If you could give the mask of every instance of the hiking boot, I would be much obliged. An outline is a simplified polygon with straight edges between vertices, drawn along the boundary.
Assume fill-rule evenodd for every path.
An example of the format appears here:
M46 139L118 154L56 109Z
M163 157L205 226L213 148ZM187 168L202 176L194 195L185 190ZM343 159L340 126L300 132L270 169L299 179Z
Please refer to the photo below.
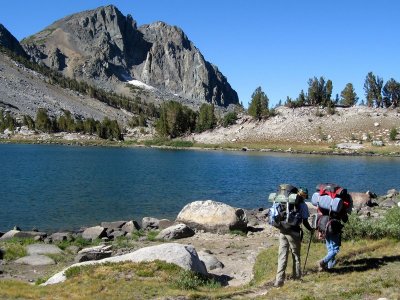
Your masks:
M325 271L327 268L327 264L322 260L321 259L318 263L318 271Z

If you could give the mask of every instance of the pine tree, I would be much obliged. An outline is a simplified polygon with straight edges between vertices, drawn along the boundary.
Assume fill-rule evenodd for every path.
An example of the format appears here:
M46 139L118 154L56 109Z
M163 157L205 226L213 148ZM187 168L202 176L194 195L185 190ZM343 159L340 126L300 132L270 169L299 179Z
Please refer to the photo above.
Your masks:
M268 116L269 112L268 106L269 104L269 100L266 94L262 91L261 87L259 87L253 92L251 101L249 105L248 112L251 116L259 120L263 118Z
M214 105L212 104L207 104L205 103L201 105L197 122L196 126L196 130L200 132L214 128L214 127L216 123L216 119L214 113Z
M352 83L347 83L344 89L342 90L341 95L340 104L346 106L352 106L356 104L358 100L358 98L356 93L354 90Z
M380 107L382 104L382 93L383 79L378 76L376 76L371 72L369 72L366 77L364 84L364 89L368 106L373 106Z
M52 123L47 113L47 110L43 108L39 108L37 112L35 124L36 125L36 129L40 130L44 132L51 132L53 127L52 124Z

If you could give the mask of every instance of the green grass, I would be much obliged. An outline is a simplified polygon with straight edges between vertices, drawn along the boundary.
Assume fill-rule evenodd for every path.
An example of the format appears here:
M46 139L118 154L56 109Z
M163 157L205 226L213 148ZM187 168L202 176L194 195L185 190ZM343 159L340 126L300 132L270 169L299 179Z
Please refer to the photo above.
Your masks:
M282 288L278 289L272 288L268 291L268 299L275 299L376 299L380 297L386 297L390 299L396 299L400 293L400 275L398 271L400 264L400 244L397 240L383 239L374 241L370 240L362 240L355 242L344 242L338 255L338 263L332 271L319 273L317 269L316 262L326 255L325 245L321 243L312 243L306 269L306 273L301 282L291 280L287 280ZM275 275L277 256L277 247L272 247L262 252L258 257L254 269L254 276L253 285L261 285L268 282L272 285ZM302 259L305 259L306 244L302 244ZM286 270L291 270L290 262Z
M194 272L184 271L178 266L160 261L140 263L126 262L128 263L109 263L101 265L89 265L71 268L66 272L67 280L65 283L42 287L36 285L34 286L16 281L6 280L0 280L0 299L52 299L56 294L58 299L149 299L160 298L168 295L175 297L182 295L195 298L199 297L203 299L207 298L211 291L221 287L214 279L192 273Z
M186 141L178 139L171 140L166 138L154 138L156 139L148 140L147 140L144 142L145 146L163 146L177 148L188 148L193 147L194 143L190 141Z
M27 255L26 246L30 244L37 243L32 239L34 238L12 238L0 242L0 248L4 250L5 251L4 260L7 261L11 261L23 257Z
M149 241L156 241L156 238L157 236L160 232L160 230L151 230L153 231L149 231L147 234L147 237Z
M75 238L70 240L66 240L59 242L54 243L61 249L64 250L70 246L78 246L79 248L83 248L92 246L96 246L100 244L101 240L100 239L92 240L94 241L84 239L84 238L78 236L78 237Z
M233 235L245 236L247 235L245 231L244 233L244 231L235 229L236 230L230 230L229 233Z
M400 156L400 151L397 146L386 145L382 147L375 147L369 144L364 144L365 148L349 153L348 150L335 148L335 145L327 142L306 144L297 142L279 141L244 141L228 143L210 144L197 143L190 141L186 141L178 139L174 140L163 138L156 138L142 142L136 141L120 141L98 140L85 140L75 141L52 139L44 141L39 141L35 139L23 139L14 137L9 140L0 140L0 143L37 144L36 143L92 146L122 147L139 146L143 145L148 147L155 146L159 147L182 148L195 148L221 150L241 150L245 148L249 150L260 151L283 152L290 151L291 153L308 154L358 155L365 156Z
M239 287L222 287L218 281L210 277L204 277L182 269L175 265L159 261L136 263L127 262L123 263L109 263L101 265L90 265L70 268L66 273L68 279L64 283L44 287L11 280L0 280L0 299L50 299L56 294L58 299L93 299L93 294L98 299L149 299L160 298L168 296L172 298L180 296L190 299L231 299L237 297L243 299L253 298L257 296L257 291L267 292L266 296L260 296L259 299L311 299L374 299L385 296L389 299L397 299L400 291L400 243L397 239L368 240L348 241L344 242L338 255L338 262L333 271L318 273L316 262L326 254L325 244L319 242L311 244L306 270L301 282L287 279L284 286L278 289L272 287L275 277L277 261L277 245L265 249L258 255L253 269L254 277L250 284ZM302 245L302 266L303 268L308 239ZM291 258L286 271L289 277L291 268ZM48 278L40 278L37 283L43 282Z

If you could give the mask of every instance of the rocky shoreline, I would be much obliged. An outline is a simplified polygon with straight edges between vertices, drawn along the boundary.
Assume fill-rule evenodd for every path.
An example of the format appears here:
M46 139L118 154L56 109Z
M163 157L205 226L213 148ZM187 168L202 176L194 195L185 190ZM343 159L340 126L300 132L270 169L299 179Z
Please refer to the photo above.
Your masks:
M144 148L169 149L180 150L207 151L231 151L271 153L293 154L304 155L315 155L338 156L372 157L400 157L400 151L396 152L374 152L372 151L362 152L352 149L332 150L309 150L293 149L289 143L286 149L257 148L245 147L235 147L234 142L228 146L215 145L215 147L205 146L206 147L192 146L185 147L179 146L179 147L163 145L147 145L143 143L138 143L102 140L98 139L89 140L85 139L76 139L72 140L66 139L48 139L44 140L40 139L4 139L0 138L0 144L20 144L43 145L57 145L70 146L93 147L121 147Z
M264 242L267 210L261 209L246 213L241 209L234 208L222 203L209 200L192 202L186 206L174 221L149 217L143 218L140 225L136 220L103 222L96 226L81 229L77 231L48 233L37 230L22 230L16 227L4 233L0 233L0 247L10 240L21 239L28 239L33 243L26 246L27 255L12 261L3 260L1 278L13 278L32 282L42 277L49 276L49 272L78 263L108 259L130 254L140 249L147 248L151 251L152 247L162 244L170 244L175 249L176 243L193 246L197 255L190 255L203 262L208 273L219 278L224 284L228 285L238 285L250 281L252 274L251 264L241 268L233 267L235 263L234 259L237 254L245 255L254 263L256 257ZM195 214L201 211L209 216L206 221L202 215ZM7 249L2 251L1 259L6 257ZM179 261L171 260L179 265ZM153 252L152 257L158 257ZM248 215L253 221L249 222ZM214 241L218 241L217 248Z
M216 278L224 285L235 286L249 283L253 275L252 267L260 251L277 243L278 230L267 224L268 209L261 208L250 210L234 208L222 203L209 200L205 201L196 201L189 204L181 211L175 220L159 219L148 217L143 218L140 225L136 220L103 222L96 226L81 229L77 231L48 233L37 230L23 230L17 227L5 233L0 233L0 278L11 278L29 282L34 282L74 265L106 261L122 260L123 256L132 261L138 254L138 249L144 249L146 259L160 258L159 245L165 245L163 251L180 252L177 256L169 255L170 262L189 268L181 262L182 257L188 255L196 260L195 266L204 264L207 274ZM388 190L387 195L375 198L369 194L360 193L353 196L355 203L353 211L358 214L360 219L369 218L380 218L385 211L400 204L397 190ZM31 241L26 247L26 255L13 260L7 260L7 241L27 239ZM308 203L312 214L316 208ZM175 244L186 245L183 249Z

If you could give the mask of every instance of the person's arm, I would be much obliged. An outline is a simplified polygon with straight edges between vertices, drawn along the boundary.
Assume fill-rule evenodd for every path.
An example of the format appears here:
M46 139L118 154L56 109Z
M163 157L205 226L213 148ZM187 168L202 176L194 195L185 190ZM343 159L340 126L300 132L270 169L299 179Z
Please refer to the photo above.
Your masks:
M310 231L311 233L314 229L311 226L308 221L309 213L309 211L306 203L304 202L301 203L301 208L302 212L301 213L303 222L302 220L302 222L306 229Z
M303 224L307 230L309 230L311 232L314 230L311 226L308 221L308 218L304 219L303 220Z
M341 220L345 223L347 223L348 219L348 215L346 211L344 210L342 213Z

